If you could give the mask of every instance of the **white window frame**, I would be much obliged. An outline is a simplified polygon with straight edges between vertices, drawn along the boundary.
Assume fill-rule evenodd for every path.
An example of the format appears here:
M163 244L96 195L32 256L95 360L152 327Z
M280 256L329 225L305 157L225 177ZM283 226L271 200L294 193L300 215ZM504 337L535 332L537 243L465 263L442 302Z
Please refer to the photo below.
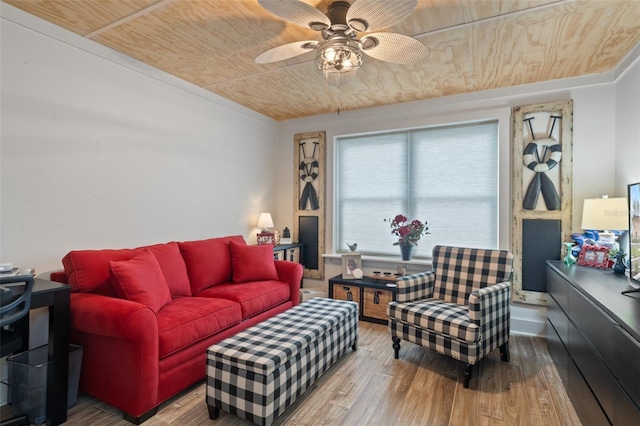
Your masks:
M500 227L498 222L500 215L500 177L502 161L500 157L503 153L503 148L501 148L500 137L501 120L494 118L486 118L467 122L441 123L435 125L415 127L398 130L392 130L336 136L334 148L334 210L333 227L334 253L343 253L348 251L347 245L341 243L340 214L341 204L340 197L340 143L347 143L348 139L403 133L418 133L425 130L442 129L488 124L495 126L495 140L492 154L495 155L495 170L493 174L494 180L491 197L491 209L493 209L492 226L492 241L485 243L473 241L466 245L479 247L496 248L500 247ZM429 249L418 249L418 254L414 249L414 258L421 259L429 259L431 255L430 247L436 244L454 244L465 245L462 241L447 241L446 236L441 235L437 236L428 235L423 237L419 245L429 246ZM375 231L385 233L390 239L388 252L372 252L368 250L366 241L360 242L359 249L364 255L384 257L399 255L399 248L393 246L394 241L388 222L383 224L382 228ZM430 220L429 217L411 217L408 211L394 211L390 216L401 213L407 215L411 219ZM349 243L359 242L357 241L345 241Z

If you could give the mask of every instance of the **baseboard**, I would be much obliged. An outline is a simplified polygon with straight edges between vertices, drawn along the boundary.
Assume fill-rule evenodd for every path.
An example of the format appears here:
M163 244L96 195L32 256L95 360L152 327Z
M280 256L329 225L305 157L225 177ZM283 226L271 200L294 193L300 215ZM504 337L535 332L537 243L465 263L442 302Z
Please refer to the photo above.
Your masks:
M546 337L546 322L544 321L520 318L511 317L511 326L510 330L512 334L527 335L533 336Z

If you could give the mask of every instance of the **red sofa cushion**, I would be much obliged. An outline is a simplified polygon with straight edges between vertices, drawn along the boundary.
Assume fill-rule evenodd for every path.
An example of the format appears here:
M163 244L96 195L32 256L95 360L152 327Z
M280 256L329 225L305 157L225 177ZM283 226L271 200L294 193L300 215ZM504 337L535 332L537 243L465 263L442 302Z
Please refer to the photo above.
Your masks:
M278 274L274 263L273 246L269 244L267 245L250 246L245 244L241 244L231 241L230 243L232 266L232 281L235 283L243 283L253 281L278 280Z
M159 264L171 294L172 298L191 296L191 289L187 272L186 265L176 242L172 242L164 244L159 244L143 247L140 249L146 249L152 252Z
M157 313L160 309L171 301L171 295L166 281L159 264L158 261L151 251L144 250L130 260L120 261L110 261L111 278L116 292L120 298L137 302L147 306Z
M163 358L182 349L189 347L201 340L241 322L242 318L240 306L238 303L228 300L213 298L189 297L174 300L157 313L159 337L159 357Z
M178 243L180 250L185 262L190 282L192 294L196 295L201 291L207 287L221 283L230 281L232 277L231 258L229 242L234 241L240 243L245 243L243 237L238 235L226 237L195 241L181 242Z
M92 292L113 297L117 296L111 282L109 263L111 261L117 261L128 260L134 257L138 252L133 249L121 249L115 250L108 249L104 250L88 250L72 251L67 254L62 260L66 276L68 277L68 282L73 292Z
M220 284L209 288L196 295L200 297L206 297L227 299L239 303L242 309L242 320L246 319L290 300L290 288L289 284L278 281L257 281L240 284L228 283Z

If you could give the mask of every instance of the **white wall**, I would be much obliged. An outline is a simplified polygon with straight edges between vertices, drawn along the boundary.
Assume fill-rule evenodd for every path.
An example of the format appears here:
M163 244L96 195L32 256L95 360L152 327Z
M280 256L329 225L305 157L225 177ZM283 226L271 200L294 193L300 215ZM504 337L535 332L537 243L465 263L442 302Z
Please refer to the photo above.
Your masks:
M258 215L262 211L271 211L277 221L275 195L277 188L272 171L276 163L278 123L268 118L24 13L0 2L0 97L0 262L10 262L20 266L34 266L39 273L60 269L62 257L72 249L131 247L145 244L239 234L254 242ZM48 322L46 310L31 311L30 348L46 343ZM0 388L0 405L6 401L6 389L3 384ZM6 363L0 362L0 379L6 378Z
M640 182L640 60L636 60L619 78L616 85L616 157L615 182L618 196L626 196L626 187L629 183Z
M568 99L574 100L574 164L573 187L574 193L573 232L580 232L583 199L596 197L606 193L616 196L616 156L615 145L617 128L620 124L615 115L620 104L616 102L616 73L597 75L450 97L293 120L281 123L279 157L292 167L279 169L278 181L291 183L295 177L293 163L293 141L295 133L325 130L327 135L326 228L325 251L333 254L333 143L336 136L348 134L494 118L499 118L500 134L499 243L501 248L510 249L511 196L510 179L511 174L510 115L512 106ZM517 332L543 334L547 310L543 307L515 304L512 313L512 329ZM638 71L624 77L634 82L625 84L635 88L626 103L635 105L633 125L636 148L638 143ZM328 279L341 273L341 265L337 259L327 259L324 281L305 280L305 286L326 287ZM278 217L292 222L293 212L292 193L278 192ZM378 267L379 263L364 262L365 274ZM638 173L638 155L633 166L628 166ZM413 269L425 268L423 264L414 264ZM396 266L392 262L386 265L389 270ZM447 238L442 236L430 235L426 238ZM638 58L638 48L632 53Z
M23 266L35 266L38 272L61 268L60 260L70 249L124 247L177 240L186 240L240 233L254 242L258 213L271 210L277 220L274 195L277 188L272 171L276 162L277 122L26 14L3 3L1 29L1 183L0 260Z

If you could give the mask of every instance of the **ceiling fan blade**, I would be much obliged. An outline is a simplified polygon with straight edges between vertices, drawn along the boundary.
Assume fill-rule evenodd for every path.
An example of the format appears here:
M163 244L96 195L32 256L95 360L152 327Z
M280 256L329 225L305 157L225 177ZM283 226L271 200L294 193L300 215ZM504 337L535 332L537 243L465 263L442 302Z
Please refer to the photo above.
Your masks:
M314 50L318 45L318 41L302 41L298 42L294 42L279 46L266 51L256 57L255 62L259 64L271 63L291 58Z
M376 59L392 63L405 64L422 61L426 59L429 55L430 51L423 43L412 37L396 33L373 33L362 38L363 48L364 53Z
M396 0L392 1L386 0L356 0L350 7L347 13L346 19L348 24L357 31L376 31L390 27L401 21L413 12L417 8L418 0Z
M331 25L329 18L319 10L309 5L298 0L258 0L259 4L268 11L275 15L292 23L318 31L326 29Z

